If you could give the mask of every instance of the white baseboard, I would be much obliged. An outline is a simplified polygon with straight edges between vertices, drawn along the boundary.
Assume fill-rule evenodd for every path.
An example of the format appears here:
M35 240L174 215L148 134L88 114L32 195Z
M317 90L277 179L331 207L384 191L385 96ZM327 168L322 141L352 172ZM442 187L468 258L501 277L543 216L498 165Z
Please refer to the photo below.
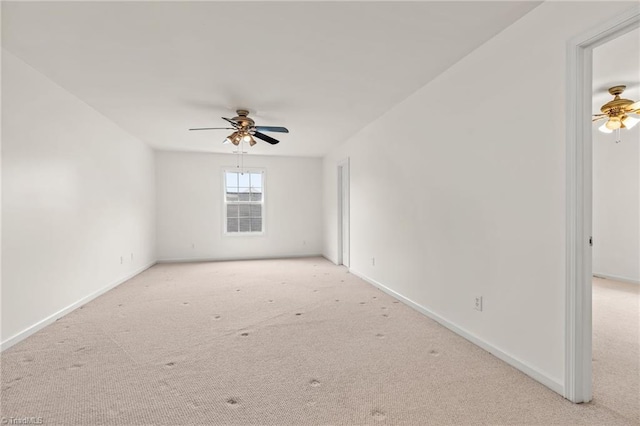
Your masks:
M241 261L246 260L263 260L286 259L296 259L305 258L324 257L320 254L303 254L301 255L288 255L274 256L242 257L232 257L224 258L226 257L214 258L178 258L158 259L156 263L184 263L207 262Z
M512 356L444 318L425 307L411 300L378 282L350 268L349 272L360 278L423 314L439 323L450 330L490 353L498 358L514 367L559 394L564 396L564 385L556 380L535 369L524 362Z
M334 264L335 265L339 266L337 260L335 260L324 254L322 254L321 257L322 257L328 261Z
M629 278L612 275L593 272L593 277L600 278L608 279L622 282L634 284L639 284L640 286L640 280L637 280Z
M156 262L155 261L146 265L123 277L118 279L99 290L85 297L60 310L36 323L22 331L5 340L0 343L0 351L3 351L21 341L74 310L130 279L153 266Z

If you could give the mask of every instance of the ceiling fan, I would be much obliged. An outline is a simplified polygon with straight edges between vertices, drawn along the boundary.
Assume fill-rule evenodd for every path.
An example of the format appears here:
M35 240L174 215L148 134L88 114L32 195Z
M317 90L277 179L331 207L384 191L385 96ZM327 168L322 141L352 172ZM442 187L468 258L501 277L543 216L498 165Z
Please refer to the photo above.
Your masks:
M593 114L593 122L604 119L608 120L598 129L602 132L607 133L626 128L629 129L635 126L640 120L640 101L635 102L631 100L619 97L627 87L624 85L618 85L608 89L609 93L615 98L601 106L601 114Z
M221 116L221 118L231 124L232 127L216 128L191 128L190 131L207 130L235 130L222 142L227 144L230 143L237 146L242 142L247 142L252 146L257 143L255 137L275 146L280 141L261 132L270 132L289 133L288 128L277 126L256 126L254 120L248 117L250 111L243 109L236 110L237 116L230 119Z

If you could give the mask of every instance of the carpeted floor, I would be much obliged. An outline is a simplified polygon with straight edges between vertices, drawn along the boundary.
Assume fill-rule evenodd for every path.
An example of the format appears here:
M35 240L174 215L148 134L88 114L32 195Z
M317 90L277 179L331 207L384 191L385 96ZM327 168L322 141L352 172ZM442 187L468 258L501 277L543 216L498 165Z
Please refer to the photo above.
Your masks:
M86 425L115 424L355 425L360 424L414 425L445 424L598 424L603 425L638 424L638 287L598 280L595 286L595 400L592 404L574 405L488 353L324 259L302 259L157 265L2 353L2 417L41 417L44 424Z
M594 397L593 404L603 406L633 421L635 425L640 425L640 285L597 278L593 278L593 379Z

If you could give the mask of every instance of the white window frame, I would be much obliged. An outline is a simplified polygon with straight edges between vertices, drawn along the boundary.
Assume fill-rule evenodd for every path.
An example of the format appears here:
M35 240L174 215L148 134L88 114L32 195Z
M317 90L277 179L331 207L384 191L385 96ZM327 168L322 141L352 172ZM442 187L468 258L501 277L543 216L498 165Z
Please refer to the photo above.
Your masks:
M224 167L222 170L222 195L223 199L222 208L222 231L224 236L237 237L247 237L264 236L266 232L266 169L262 168L248 168L240 170L236 167ZM262 231L258 232L227 232L227 204L238 204L235 202L228 202L226 194L227 187L226 182L226 173L240 173L238 172L251 173L258 173L262 174L262 200L260 203L262 206ZM248 201L247 204L256 203Z

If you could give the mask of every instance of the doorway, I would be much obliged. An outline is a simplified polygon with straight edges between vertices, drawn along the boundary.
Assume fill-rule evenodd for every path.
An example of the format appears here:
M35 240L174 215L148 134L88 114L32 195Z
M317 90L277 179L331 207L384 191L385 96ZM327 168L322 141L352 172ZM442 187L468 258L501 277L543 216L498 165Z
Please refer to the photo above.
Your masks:
M338 257L337 261L338 265L350 266L350 181L349 160L348 158L339 162L337 167L338 197Z
M592 173L592 53L594 48L623 35L640 26L640 11L632 10L569 42L567 52L567 154L566 159L567 181L567 220L566 283L565 382L564 397L576 403L588 402L592 400L592 272L592 216L593 212L592 199L593 178Z
M625 128L612 131L606 128L608 117L599 120L592 126L592 203L593 253L592 318L593 341L592 345L593 397L597 404L624 416L634 424L640 424L640 364L640 285L640 128L635 113L625 119ZM640 28L636 28L593 49L593 110L595 114L622 89L621 99L640 100Z

